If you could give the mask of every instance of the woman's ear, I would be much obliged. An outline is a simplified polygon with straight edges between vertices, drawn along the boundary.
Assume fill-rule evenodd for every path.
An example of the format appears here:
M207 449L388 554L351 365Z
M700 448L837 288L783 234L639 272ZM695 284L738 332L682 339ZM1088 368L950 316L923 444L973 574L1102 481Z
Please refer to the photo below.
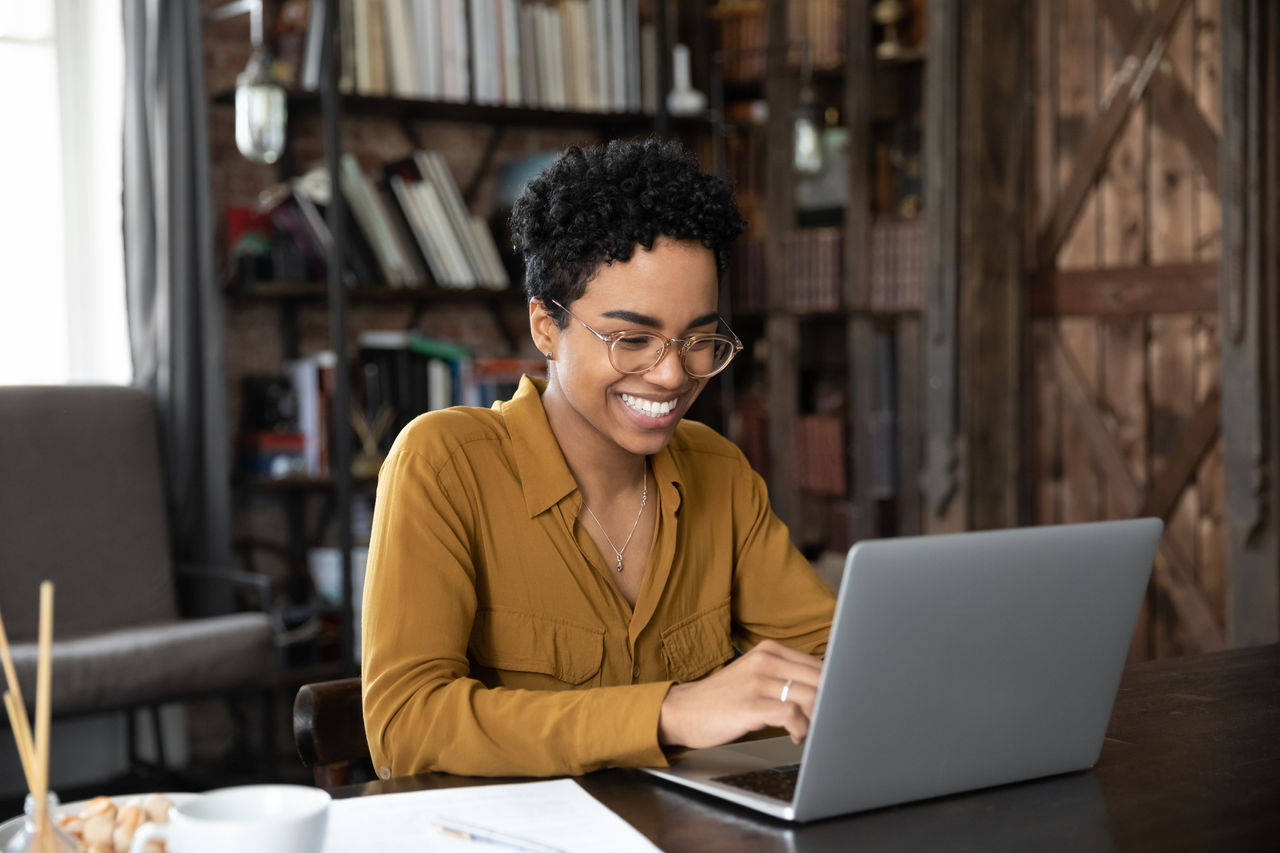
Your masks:
M552 315L547 311L543 302L537 298L529 301L530 330L532 339L539 352L544 354L551 353L547 358L553 358L558 343L559 329Z

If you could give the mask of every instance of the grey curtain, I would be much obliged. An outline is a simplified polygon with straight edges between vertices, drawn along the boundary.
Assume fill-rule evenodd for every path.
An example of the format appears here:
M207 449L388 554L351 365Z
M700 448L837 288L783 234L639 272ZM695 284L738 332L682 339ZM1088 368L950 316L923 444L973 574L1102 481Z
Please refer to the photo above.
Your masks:
M230 562L230 520L229 449L222 342L222 307L214 273L213 233L199 10L197 0L123 0L125 47L124 148L124 228L127 302L135 383L156 398L175 555L181 561L226 565Z

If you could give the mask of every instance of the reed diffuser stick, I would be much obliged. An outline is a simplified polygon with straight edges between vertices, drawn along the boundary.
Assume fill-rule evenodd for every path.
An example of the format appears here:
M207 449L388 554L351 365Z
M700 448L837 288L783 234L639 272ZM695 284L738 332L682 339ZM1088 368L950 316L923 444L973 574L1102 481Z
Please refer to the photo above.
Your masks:
M15 738L24 740L28 756L31 755L33 746L32 731L11 655L6 631L2 615L0 615L0 663L2 663L9 692L13 694L17 713L17 719L11 723Z
M29 790L34 786L32 747L29 738L22 738L16 702L11 691L5 691L4 700L23 770L25 779Z
M42 851L51 849L53 844L51 818L47 813L51 688L51 651L53 623L54 584L50 581L43 581L40 587L40 604L38 638L37 680L34 769L35 784L31 791L35 800L35 850Z

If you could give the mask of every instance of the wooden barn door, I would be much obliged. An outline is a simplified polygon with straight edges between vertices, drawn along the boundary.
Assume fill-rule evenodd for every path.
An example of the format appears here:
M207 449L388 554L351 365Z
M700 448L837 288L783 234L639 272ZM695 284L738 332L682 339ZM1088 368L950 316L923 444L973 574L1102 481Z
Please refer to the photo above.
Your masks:
M1131 654L1137 659L1223 648L1227 599L1221 445L1218 283L1223 231L1218 168L1221 127L1221 0L1044 0L1035 6L1032 42L1031 196L1027 255L1030 263L1028 348L1030 471L1036 524L1153 515L1167 523Z

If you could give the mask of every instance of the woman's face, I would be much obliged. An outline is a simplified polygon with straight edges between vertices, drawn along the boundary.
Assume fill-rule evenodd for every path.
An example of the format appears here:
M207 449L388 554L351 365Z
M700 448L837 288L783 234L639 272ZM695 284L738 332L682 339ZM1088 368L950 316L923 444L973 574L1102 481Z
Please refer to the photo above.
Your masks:
M533 313L535 342L554 353L544 407L561 443L602 440L637 455L655 454L666 445L679 422L708 381L689 377L680 362L677 345L669 345L660 362L643 374L621 374L611 365L608 346L572 317L562 330L535 306ZM700 244L659 237L651 251L639 247L628 262L602 265L581 298L565 306L584 322L602 334L633 329L655 331L669 338L683 338L695 332L715 332L718 323L717 306L718 283L714 253Z

